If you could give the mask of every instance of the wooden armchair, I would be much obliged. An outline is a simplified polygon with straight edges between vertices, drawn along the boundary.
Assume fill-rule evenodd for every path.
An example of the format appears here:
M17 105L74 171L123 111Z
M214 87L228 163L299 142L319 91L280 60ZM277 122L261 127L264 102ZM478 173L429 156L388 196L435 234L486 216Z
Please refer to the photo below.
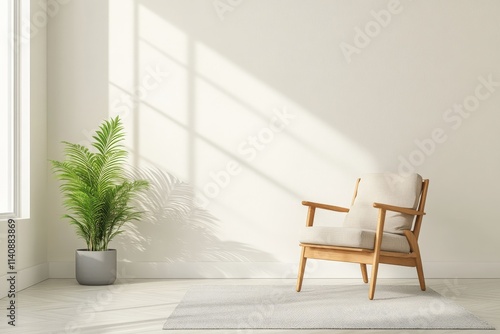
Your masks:
M363 281L368 284L367 263L372 265L369 295L371 301L374 297L379 263L415 267L416 268L420 286L423 292L426 288L418 242L424 211L429 180L423 180L419 174L413 174L405 177L393 174L369 174L357 180L353 198L350 209L336 206L305 201L301 203L309 208L305 226L301 232L300 239L301 252L296 290L301 290L307 258L358 263L360 264ZM316 209L321 209L346 213L343 227L313 226Z

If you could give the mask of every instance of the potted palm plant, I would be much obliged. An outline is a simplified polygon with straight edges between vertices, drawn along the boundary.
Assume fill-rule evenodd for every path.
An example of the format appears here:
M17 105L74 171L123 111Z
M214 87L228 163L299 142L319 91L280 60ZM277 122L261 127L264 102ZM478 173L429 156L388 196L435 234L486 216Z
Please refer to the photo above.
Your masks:
M125 224L140 218L143 212L137 210L130 204L138 193L146 189L149 184L147 180L134 180L128 176L126 165L127 152L121 143L124 138L124 132L120 119L117 117L103 122L93 137L92 150L84 146L64 141L65 149L65 161L51 161L53 170L57 178L62 182L60 186L64 201L64 205L68 212L64 217L75 227L77 235L86 241L86 248L76 250L76 280L83 285L100 285L113 284L116 278L117 264L116 249L109 249L109 244L113 238L122 233Z

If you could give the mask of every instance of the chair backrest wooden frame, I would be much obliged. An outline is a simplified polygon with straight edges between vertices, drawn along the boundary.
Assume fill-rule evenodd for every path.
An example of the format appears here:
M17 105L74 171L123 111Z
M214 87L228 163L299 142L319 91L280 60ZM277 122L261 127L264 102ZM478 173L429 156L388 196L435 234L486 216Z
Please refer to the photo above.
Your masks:
M376 233L374 249L354 248L325 245L321 245L300 243L302 249L301 254L296 288L299 292L301 289L307 258L359 263L361 268L362 275L364 283L368 283L368 278L366 264L372 264L372 274L370 280L369 299L373 299L375 290L378 270L378 266L380 263L413 267L416 267L418 277L421 289L426 290L425 281L418 242L420 232L423 219L429 183L429 179L423 179L417 209L405 208L394 206L389 203L373 203L374 208L379 209L379 216ZM404 230L403 232L407 239L410 247L410 253L390 252L381 250L381 245L384 229L385 215L387 211L393 211L413 215L415 216L411 230ZM317 208L340 212L349 212L350 209L331 205L304 201L302 204L309 207L305 226L312 227L314 222L315 211ZM353 204L357 196L359 184L362 179L357 179L351 205Z
M418 206L417 210L421 212L425 212L425 207L426 203L429 180L427 179L422 181L422 188L420 196L419 206ZM418 215L420 216L417 216L412 230L415 237L418 240L420 232L422 222L423 218L423 215Z

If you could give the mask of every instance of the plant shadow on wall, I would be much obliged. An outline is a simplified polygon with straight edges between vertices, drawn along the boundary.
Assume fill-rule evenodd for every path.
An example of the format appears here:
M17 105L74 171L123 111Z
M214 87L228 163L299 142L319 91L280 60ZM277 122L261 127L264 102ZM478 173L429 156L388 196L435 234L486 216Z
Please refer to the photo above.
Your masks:
M124 261L144 261L145 254L161 254L161 258L150 259L151 262L224 262L277 261L272 255L240 242L220 240L218 230L219 220L207 210L197 205L194 199L195 193L193 187L165 171L156 168L154 169L135 169L132 173L134 178L147 180L151 183L149 189L139 195L135 203L139 210L146 211L140 223L129 226L128 231L117 238L116 242L122 244Z

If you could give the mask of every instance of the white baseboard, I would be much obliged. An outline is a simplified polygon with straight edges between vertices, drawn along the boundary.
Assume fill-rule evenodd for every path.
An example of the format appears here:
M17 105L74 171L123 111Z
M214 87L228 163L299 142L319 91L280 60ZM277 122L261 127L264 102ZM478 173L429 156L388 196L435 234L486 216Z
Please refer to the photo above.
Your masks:
M202 262L194 263L140 262L118 262L118 277L123 278L292 278L296 277L297 269L297 263L261 262ZM500 262L471 263L443 262L428 262L423 264L426 278L500 278ZM305 277L310 278L359 278L361 274L358 265L354 264L310 260L307 267ZM416 278L415 268L400 267L387 265L380 265L378 278ZM49 278L75 278L74 262L49 262Z
M44 263L30 267L17 271L16 280L16 293L31 286L36 284L49 278L49 267L48 263ZM6 297L8 290L8 284L7 279L11 276L7 274L7 275L0 276L0 298Z

